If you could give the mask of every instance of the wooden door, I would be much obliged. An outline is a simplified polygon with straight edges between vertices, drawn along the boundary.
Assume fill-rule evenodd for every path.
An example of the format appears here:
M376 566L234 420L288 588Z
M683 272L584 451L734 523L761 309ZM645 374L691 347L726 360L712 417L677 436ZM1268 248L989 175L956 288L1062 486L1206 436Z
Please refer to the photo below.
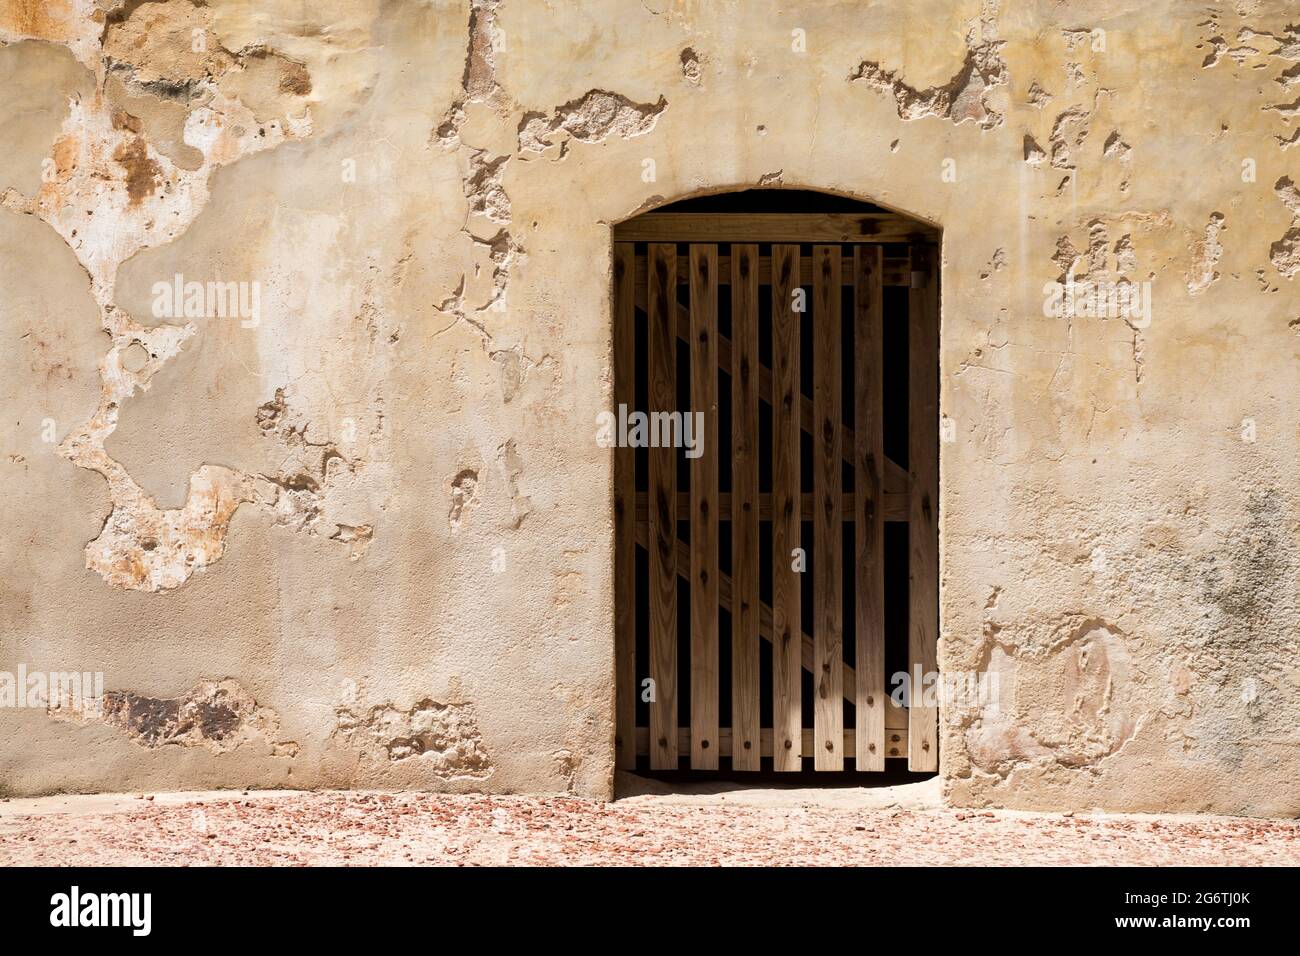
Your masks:
M895 706L887 671L935 672L938 623L938 308L937 235L930 228L890 213L838 215L652 213L616 226L614 250L614 411L620 424L614 453L617 763L625 769L877 771L891 758L906 759L912 771L938 768L937 706Z

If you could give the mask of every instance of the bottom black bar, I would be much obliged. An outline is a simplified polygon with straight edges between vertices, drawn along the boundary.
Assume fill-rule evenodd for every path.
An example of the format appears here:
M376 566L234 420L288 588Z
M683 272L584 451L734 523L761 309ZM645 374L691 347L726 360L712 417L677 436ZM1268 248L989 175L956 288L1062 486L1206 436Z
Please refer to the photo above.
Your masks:
M1184 940L1192 933L1229 944L1256 930L1287 931L1289 871L1263 868L931 869L582 870L488 869L10 869L0 872L0 897L8 940L33 934L133 942L147 939L190 944L256 943L258 950L280 941L337 943L354 936L371 941L423 937L440 950L460 937L498 940L512 930L539 943L586 937L620 948L626 940L662 934L664 944L682 943L709 928L732 943L750 933L762 941L776 922L805 933L818 924L839 935L939 943L959 932L991 933L1002 939L1040 930L1071 942L1098 937Z

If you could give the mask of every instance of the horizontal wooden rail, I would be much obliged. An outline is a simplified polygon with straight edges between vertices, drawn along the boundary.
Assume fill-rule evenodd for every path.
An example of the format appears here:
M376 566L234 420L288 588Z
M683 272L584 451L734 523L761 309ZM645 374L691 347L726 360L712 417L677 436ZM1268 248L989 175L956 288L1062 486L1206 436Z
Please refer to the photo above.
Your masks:
M883 499L884 520L903 522L908 521L910 504L909 495L885 492ZM718 521L727 522L732 521L732 494L723 493L718 496ZM649 493L639 492L636 496L636 521L641 522L649 521ZM772 520L772 494L763 493L758 496L759 521ZM843 519L851 522L855 520L855 495L851 493L841 495ZM804 492L801 496L801 520L814 520L813 494ZM690 494L679 492L676 497L679 515L689 504Z
M905 724L895 727L887 727L885 737L885 757L907 757L908 733ZM732 753L732 728L723 727L718 730L717 739L720 757L729 757ZM770 758L773 754L773 732L771 728L762 728L760 732L760 755ZM636 727L636 751L639 756L649 754L649 727ZM678 728L678 754L690 753L690 728ZM850 755L855 754L856 734L855 729L845 729L844 734L844 753ZM813 742L813 728L802 728L803 746L802 754L806 757L811 757ZM900 713L899 719L906 721L906 709L896 708Z
M905 257L884 258L882 281L883 286L911 288L910 258ZM772 281L772 268L770 256L760 257L757 272L758 285L770 285ZM718 284L731 285L731 257L721 254L718 258L719 268ZM686 284L688 277L688 256L678 256L678 285ZM812 259L809 255L801 258L801 275L812 275ZM643 292L646 280L643 273L635 277L634 291ZM853 285L852 272L847 270L841 275L841 285L848 287Z
M770 243L924 243L937 241L939 231L907 217L887 212L874 213L828 214L648 213L614 226L614 240L635 242L752 243L757 236Z

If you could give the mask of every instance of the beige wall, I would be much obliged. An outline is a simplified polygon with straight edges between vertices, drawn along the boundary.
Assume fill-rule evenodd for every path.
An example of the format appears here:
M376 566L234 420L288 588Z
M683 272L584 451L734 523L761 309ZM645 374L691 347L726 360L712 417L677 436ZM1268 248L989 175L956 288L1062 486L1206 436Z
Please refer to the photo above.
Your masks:
M0 671L102 671L110 705L99 717L48 715L44 707L0 709L0 785L8 792L237 786L379 786L609 795L613 780L610 454L595 445L595 414L610 403L609 225L674 197L760 184L833 190L899 209L943 226L942 407L955 439L942 447L942 669L998 673L1000 707L945 712L941 732L946 795L957 804L1294 814L1300 810L1297 511L1300 194L1293 182L1300 125L1300 35L1280 2L826 2L791 4L606 0L589 3L229 0L129 4L0 1L0 325L6 337L0 391ZM1044 315L1044 284L1065 277L1153 282L1151 321ZM259 318L156 316L154 283L185 280L257 283Z

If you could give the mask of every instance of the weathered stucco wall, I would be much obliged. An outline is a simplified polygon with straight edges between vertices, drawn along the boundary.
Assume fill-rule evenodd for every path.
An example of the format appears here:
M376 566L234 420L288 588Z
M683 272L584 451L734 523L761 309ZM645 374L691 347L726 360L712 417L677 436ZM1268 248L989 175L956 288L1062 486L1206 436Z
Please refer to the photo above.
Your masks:
M610 452L595 445L595 416L610 401L609 224L684 194L757 185L827 189L894 207L943 226L942 407L953 440L942 445L942 669L1000 674L999 709L944 714L941 773L956 804L1300 813L1297 549L1300 376L1300 25L1288 2L1182 3L1175 0L818 2L320 0L1 0L0 5L0 326L5 337L0 395L0 671L103 671L106 698L102 715L49 714L44 706L0 708L0 785L8 792L237 786L380 786L610 794L613 779ZM1045 316L1044 284L1067 277L1153 283L1150 319ZM187 315L158 290L181 281L245 283L242 313Z

